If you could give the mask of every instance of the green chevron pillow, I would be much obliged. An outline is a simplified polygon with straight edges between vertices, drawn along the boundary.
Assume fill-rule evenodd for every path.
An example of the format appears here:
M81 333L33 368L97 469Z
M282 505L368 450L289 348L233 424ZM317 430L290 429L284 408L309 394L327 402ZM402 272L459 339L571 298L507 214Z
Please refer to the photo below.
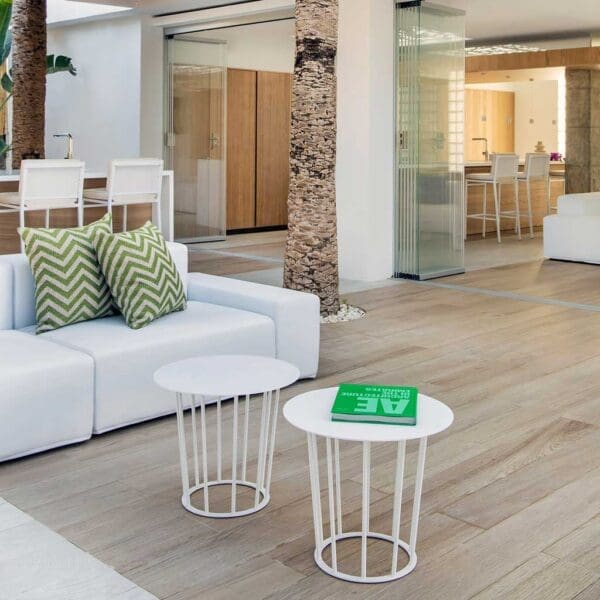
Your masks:
M25 227L17 229L23 240L25 251L35 280L35 297L37 325L36 330L38 334L78 322L112 315L116 312L108 286L100 268L92 242L91 236L96 232L104 232L110 234L112 230L112 221L111 214L107 213L103 218L86 226L66 229L32 228Z
M168 249L164 238L160 232L150 221L137 230L114 234L97 232L92 240L102 269L116 303L125 318L127 325L133 329L142 328L154 320L169 313L186 309L186 301L183 285L175 264Z

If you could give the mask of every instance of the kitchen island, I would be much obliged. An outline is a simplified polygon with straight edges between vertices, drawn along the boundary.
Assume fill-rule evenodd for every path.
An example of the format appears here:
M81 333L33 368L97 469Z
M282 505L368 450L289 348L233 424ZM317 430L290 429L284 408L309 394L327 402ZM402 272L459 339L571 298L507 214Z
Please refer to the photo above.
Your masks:
M531 182L531 196L533 219L533 225L540 228L543 223L543 218L546 214L546 188L543 182ZM558 196L564 194L564 162L551 162L550 167L551 178L550 191L550 205L555 207ZM481 213L483 204L483 187L479 186L469 187L468 196L468 213ZM529 225L528 221L526 187L524 181L519 183L519 191L522 233L526 233ZM465 177L469 174L490 172L491 166L491 161L473 161L464 163ZM511 185L502 185L501 196L502 210L514 210L514 192ZM482 234L482 220L467 219L467 234ZM489 183L487 191L487 210L490 215L494 214L493 186ZM501 219L501 231L514 231L514 219ZM486 221L486 232L496 232L496 224L491 221ZM519 161L520 171L524 166L524 161Z
M20 251L20 242L17 230L19 223L19 213L0 208L0 254L16 253ZM161 202L161 218L163 235L169 240L173 240L173 172L166 169L163 173L163 184ZM142 225L151 218L156 223L156 215L152 214L156 209L156 205L133 205L128 207L127 223L128 229L133 229ZM50 210L50 227L75 227L77 223L76 208ZM14 192L18 190L19 182L19 171L0 171L0 192ZM84 189L106 187L106 172L98 171L86 171L84 177ZM45 222L45 211L26 212L26 225L34 227L43 227ZM88 206L84 212L84 220L86 224L98 219L106 212L106 207ZM113 212L113 225L114 231L122 231L122 207L114 207Z

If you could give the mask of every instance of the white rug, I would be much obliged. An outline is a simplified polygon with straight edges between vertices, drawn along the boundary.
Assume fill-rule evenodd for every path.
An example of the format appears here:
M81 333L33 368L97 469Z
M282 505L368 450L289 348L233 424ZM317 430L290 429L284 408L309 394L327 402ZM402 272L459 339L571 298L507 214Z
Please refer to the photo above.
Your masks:
M147 592L106 565L0 497L0 600L156 600L155 596Z

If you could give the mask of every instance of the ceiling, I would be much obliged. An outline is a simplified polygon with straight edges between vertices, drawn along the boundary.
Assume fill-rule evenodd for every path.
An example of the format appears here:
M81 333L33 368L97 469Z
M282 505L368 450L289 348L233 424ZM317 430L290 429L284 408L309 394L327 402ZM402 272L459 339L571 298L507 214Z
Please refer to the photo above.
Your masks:
M571 36L576 33L600 31L600 0L434 0L432 2L466 10L466 36L472 40L499 40L504 41L536 37ZM133 7L153 15L205 8L219 5L240 3L240 0L76 0Z

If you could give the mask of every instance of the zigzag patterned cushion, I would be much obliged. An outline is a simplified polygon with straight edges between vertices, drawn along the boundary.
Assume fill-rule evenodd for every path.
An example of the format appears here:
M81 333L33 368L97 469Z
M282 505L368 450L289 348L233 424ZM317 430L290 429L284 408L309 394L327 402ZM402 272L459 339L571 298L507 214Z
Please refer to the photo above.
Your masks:
M147 222L144 226L136 230L111 235L104 232L97 232L93 241L100 264L113 296L129 327L136 329L142 328L154 320L169 313L186 309L186 301L182 281L161 233L151 222Z
M25 252L32 270L35 283L36 316L37 322L36 333L41 333L82 321L108 316L116 313L109 288L100 268L92 242L92 235L96 232L104 232L110 234L112 230L112 216L107 213L103 218L86 226L68 229L21 228L17 229L24 242Z

